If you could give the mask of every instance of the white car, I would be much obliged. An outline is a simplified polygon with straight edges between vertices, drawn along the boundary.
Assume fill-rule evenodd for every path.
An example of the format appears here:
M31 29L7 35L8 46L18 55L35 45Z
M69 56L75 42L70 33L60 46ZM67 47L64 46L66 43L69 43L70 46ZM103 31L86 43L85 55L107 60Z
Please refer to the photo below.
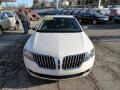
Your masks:
M0 12L0 37L2 35L2 31L10 28L10 20L9 19L5 17L4 13Z
M25 65L29 73L34 76L46 79L58 80L62 79L66 79L76 77L86 76L91 70L92 67L94 63L95 56L95 52L94 47L91 41L86 34L82 29L78 21L72 16L64 16L54 15L52 16L46 16L42 21L40 25L37 29L35 33L32 34L32 35L27 42L24 48L23 54L24 58Z
M19 19L16 13L17 12L11 11L1 11L1 19L4 20L8 20L6 21L8 22L4 23L6 29L7 28L14 28L16 31L18 29L18 25ZM4 26L2 27L3 29L4 27Z
M20 29L19 28L19 19L16 13L17 12L11 11L0 11L0 37L2 35L2 31L10 28L14 28L16 30Z

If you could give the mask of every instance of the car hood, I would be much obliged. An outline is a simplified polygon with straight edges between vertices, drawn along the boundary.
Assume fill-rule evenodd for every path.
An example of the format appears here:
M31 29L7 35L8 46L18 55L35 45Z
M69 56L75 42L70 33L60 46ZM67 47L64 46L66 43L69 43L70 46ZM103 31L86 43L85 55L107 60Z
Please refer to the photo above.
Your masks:
M40 54L53 56L56 57L62 57L64 56L78 54L83 53L87 51L92 49L93 47L93 46L90 40L84 32L76 33L41 33L37 32L33 34L27 42L25 46L26 49L34 53Z

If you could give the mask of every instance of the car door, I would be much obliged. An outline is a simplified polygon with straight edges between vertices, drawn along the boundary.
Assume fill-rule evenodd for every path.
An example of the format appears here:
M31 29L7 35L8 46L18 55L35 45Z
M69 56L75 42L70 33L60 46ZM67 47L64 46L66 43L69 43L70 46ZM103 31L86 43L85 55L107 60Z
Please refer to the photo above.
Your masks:
M9 22L10 24L10 22L8 18L7 19L7 14L6 14L3 12L1 12L0 23L3 29L8 29L10 26Z

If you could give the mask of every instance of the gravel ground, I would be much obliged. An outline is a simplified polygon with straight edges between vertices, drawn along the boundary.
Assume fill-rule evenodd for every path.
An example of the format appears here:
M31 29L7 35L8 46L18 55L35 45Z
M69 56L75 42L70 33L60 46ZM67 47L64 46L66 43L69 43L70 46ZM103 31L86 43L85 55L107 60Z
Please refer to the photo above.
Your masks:
M120 26L118 25L99 25L95 26L91 25L88 25L88 29L84 31L90 36L90 37L94 44L96 51L96 58L94 66L91 73L86 77L78 78L80 79L75 79L60 81L53 81L45 80L33 77L27 72L25 67L24 64L22 54L23 47L26 41L29 37L31 35L25 35L21 34L21 31L9 31L5 32L4 36L0 37L0 89L7 90L12 90L16 89L23 90L120 90Z

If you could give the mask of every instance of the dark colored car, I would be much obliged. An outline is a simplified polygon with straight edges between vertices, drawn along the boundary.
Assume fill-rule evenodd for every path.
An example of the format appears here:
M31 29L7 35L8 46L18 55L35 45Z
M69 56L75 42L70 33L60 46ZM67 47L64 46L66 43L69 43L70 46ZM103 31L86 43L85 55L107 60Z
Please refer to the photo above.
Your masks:
M120 10L117 8L113 8L115 9L112 9L109 15L109 20L113 22L114 22L114 20L115 16L120 15Z
M116 15L114 18L114 23L120 23L120 15Z
M62 12L62 10L57 10L56 13L56 15L62 15L63 10Z
M108 16L102 15L100 13L94 12L96 13L86 12L82 12L84 13L79 13L81 14L77 15L76 19L77 18L79 22L81 22L86 23L84 22L96 24L99 23L104 23L108 22L109 18Z

